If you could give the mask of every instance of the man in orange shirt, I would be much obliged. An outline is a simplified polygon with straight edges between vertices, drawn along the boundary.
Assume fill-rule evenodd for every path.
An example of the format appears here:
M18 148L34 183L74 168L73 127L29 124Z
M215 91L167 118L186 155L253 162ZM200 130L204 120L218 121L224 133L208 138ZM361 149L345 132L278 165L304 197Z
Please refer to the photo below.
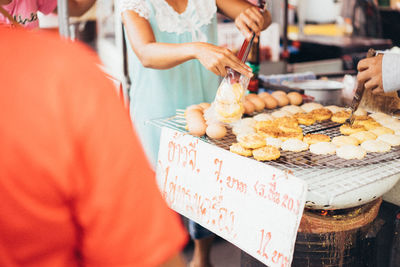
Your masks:
M187 238L179 219L164 203L156 186L154 175L132 128L129 117L115 93L113 86L96 66L98 59L79 45L60 40L56 37L41 33L31 33L19 30L0 29L0 108L0 266L145 266L157 266L164 264L179 266L181 260L178 254Z

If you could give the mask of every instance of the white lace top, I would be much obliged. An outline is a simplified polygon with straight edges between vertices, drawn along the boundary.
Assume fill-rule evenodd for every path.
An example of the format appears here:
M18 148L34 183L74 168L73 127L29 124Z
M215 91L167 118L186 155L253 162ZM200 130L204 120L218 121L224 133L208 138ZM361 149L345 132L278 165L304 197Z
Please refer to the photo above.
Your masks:
M119 0L119 7L121 12L128 10L131 10L135 12L140 16L149 20L151 6L155 12L155 19L160 30L161 31L180 34L186 32L191 32L193 41L199 41L206 42L207 40L206 36L201 32L200 28L204 25L211 23L213 17L217 11L217 8L215 0L189 0L186 9L183 13L178 13L164 0Z

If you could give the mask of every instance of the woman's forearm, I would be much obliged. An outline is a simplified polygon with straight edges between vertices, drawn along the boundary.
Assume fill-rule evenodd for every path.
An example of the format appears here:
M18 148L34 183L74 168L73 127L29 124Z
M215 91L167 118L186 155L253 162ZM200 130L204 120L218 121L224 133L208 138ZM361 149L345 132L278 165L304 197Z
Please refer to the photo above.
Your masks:
M147 19L130 10L122 12L122 18L130 44L130 46L144 67L158 69L168 69L176 66L190 60L194 59L198 60L204 67L217 75L226 76L226 67L229 67L249 77L252 77L251 69L237 58L231 51L225 48L202 42L178 43L165 43L157 42L150 24Z
M161 43L153 42L142 46L138 52L137 55L143 66L148 68L161 69L168 69L174 67L187 61L196 58L195 51L194 53L196 44L194 43L173 44L169 43Z

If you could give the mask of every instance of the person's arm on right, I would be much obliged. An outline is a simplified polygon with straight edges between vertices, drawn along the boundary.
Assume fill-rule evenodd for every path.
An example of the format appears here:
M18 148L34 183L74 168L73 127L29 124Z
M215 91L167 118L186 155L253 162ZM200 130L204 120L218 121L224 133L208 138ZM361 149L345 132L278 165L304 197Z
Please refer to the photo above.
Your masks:
M144 67L159 69L168 69L183 63L189 60L198 59L204 67L216 74L222 76L226 76L226 71L225 67L227 66L247 76L251 77L252 73L250 68L242 62L228 49L202 42L195 42L179 44L161 43L156 42L153 31L150 24L146 18L142 17L132 10L126 10L122 12L122 19L132 48Z
M384 92L388 92L399 91L400 89L400 81L399 77L400 73L400 55L398 54L384 54L382 60L382 76L383 86Z
M359 83L365 83L365 89L371 89L373 94L380 93L384 93L396 91L400 90L400 79L398 78L400 74L400 54L384 54L369 58L365 58L359 62L357 68L359 72L357 79Z

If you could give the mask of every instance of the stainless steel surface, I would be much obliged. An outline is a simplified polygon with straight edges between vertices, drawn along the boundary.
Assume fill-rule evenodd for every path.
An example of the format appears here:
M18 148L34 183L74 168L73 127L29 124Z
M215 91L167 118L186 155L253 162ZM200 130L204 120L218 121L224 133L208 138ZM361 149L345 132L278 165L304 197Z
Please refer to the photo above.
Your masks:
M61 36L68 38L70 37L69 24L69 18L68 1L66 0L57 0L57 9L59 25L59 32Z
M320 103L324 105L341 105L342 97L342 89L344 88L344 84L341 82L330 80L307 80L303 81L297 82L284 81L282 84L291 88L296 88L299 90L304 90L305 95L313 97L315 102Z
M308 151L298 153L281 151L281 158L276 161L269 161L264 163L285 171L290 171L297 177L305 180L308 184L308 191L306 207L318 209L331 209L348 208L360 205L368 202L382 195L391 189L400 177L400 147L393 147L391 151L387 153L370 153L362 160L346 160L339 158L335 155L315 155ZM183 110L178 110L177 115L169 118L162 118L149 122L160 127L167 127L178 131L185 132L185 120L183 116ZM223 149L229 150L229 146L236 140L234 136L229 129L227 136L221 140L212 140L205 136L199 138L208 143L213 144ZM331 126L335 123L326 122L319 124L315 124L311 126L302 126L304 133L306 133ZM340 134L338 127L333 129L319 131L333 137Z

